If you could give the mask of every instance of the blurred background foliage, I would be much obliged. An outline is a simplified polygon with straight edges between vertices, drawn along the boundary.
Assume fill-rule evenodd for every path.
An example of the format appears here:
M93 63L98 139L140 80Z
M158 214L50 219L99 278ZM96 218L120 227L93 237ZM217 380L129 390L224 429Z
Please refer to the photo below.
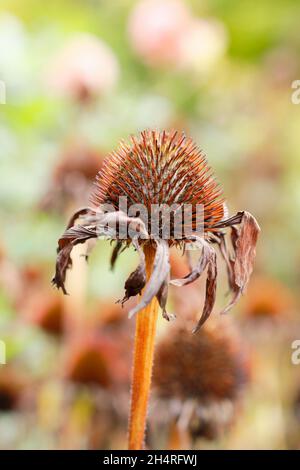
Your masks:
M262 228L255 271L248 293L228 318L220 319L215 315L216 328L234 329L247 353L247 383L228 429L219 426L223 408L213 412L217 416L207 431L206 397L197 416L204 425L192 433L189 426L177 426L185 407L177 397L168 397L172 411L164 416L163 426L156 424L161 416L159 391L153 395L153 421L149 426L148 445L160 448L190 446L204 448L300 448L300 366L291 365L291 341L300 339L299 310L300 253L299 246L300 228L299 149L300 107L291 103L292 82L300 77L300 45L299 26L300 4L297 0L261 1L214 0L192 1L153 0L154 4L169 4L169 15L154 14L147 2L124 0L55 0L46 3L35 0L2 0L0 8L0 79L6 84L6 104L0 105L1 218L0 257L0 339L6 343L7 365L0 365L0 448L123 448L126 444L126 421L129 399L130 356L133 324L113 302L123 296L123 283L136 261L136 255L129 250L122 256L114 273L109 271L109 244L99 243L89 262L88 271L80 259L74 273L72 296L67 301L51 289L50 282L54 267L56 243L72 210L86 203L93 177L101 166L104 156L118 144L119 140L146 128L166 129L177 128L192 136L205 153L223 187L230 211L248 210L256 216ZM201 282L181 295L174 291L170 307L182 320L201 310L203 287ZM220 380L217 358L207 373ZM174 255L173 272L181 272L183 261ZM219 304L224 303L225 281L219 285ZM168 326L161 320L159 336L168 335ZM145 14L141 2L151 9ZM185 302L180 295L192 298ZM236 400L226 396L227 403Z

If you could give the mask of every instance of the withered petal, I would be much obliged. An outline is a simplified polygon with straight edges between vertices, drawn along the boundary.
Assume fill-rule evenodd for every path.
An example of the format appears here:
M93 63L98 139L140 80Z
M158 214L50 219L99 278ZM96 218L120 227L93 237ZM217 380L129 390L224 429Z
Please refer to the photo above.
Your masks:
M221 255L224 260L226 265L227 273L229 288L231 290L233 290L234 286L234 274L233 270L234 264L234 260L230 254L226 243L225 235L222 233L218 233L217 236L217 241L218 245ZM236 227L231 227L234 228Z
M74 246L78 244L84 243L88 240L92 238L97 238L98 234L96 227L86 227L78 225L71 228L67 229L58 242L57 258L56 263L56 269L55 274L52 280L52 284L56 286L58 289L61 288L64 294L68 294L65 288L65 282L67 269L72 266L71 253Z
M106 227L108 233L111 238L120 238L120 233L124 233L125 236L129 231L132 231L134 238L139 237L139 238L148 239L149 235L144 223L143 220L138 217L130 217L122 211L114 211L116 212L97 213L95 217L88 217L88 224L96 223L99 227L102 226Z
M75 223L78 218L94 213L94 211L92 208L88 207L84 207L76 211L71 217L66 227L66 230L74 226Z
M155 239L156 246L156 252L151 276L145 287L143 295L141 300L134 308L130 310L129 315L129 319L139 311L147 306L151 302L152 298L156 296L165 280L169 274L170 270L169 257L169 249L167 241L162 239Z
M119 255L121 251L122 246L122 242L118 241L117 242L113 249L110 260L110 264L111 270L113 270L115 266L115 264Z
M203 309L202 314L197 324L193 330L193 334L194 333L198 332L201 327L209 317L213 309L215 302L216 297L217 277L217 263L216 254L213 249L213 253L209 261L208 266L207 273L206 288L205 301Z
M235 304L241 295L243 294L253 270L253 266L256 253L256 245L260 229L260 228L256 220L250 213L245 211L242 218L241 225L239 228L233 227L231 235L231 239L234 251L234 258L232 262L231 284L232 284L233 297L229 303L221 313L223 314L229 311Z
M198 245L202 247L202 252L197 264L191 271L191 272L181 279L174 279L170 281L170 284L181 287L189 284L193 282L200 277L206 268L209 262L212 258L214 254L214 250L207 241L198 237L195 237L196 241L197 241Z
M143 250L139 244L138 239L133 239L132 242L138 253L140 258L139 264L135 271L131 273L125 283L125 295L121 302L122 304L126 302L130 297L140 294L146 283L146 273L145 256Z
M156 296L158 300L160 308L162 309L162 317L168 321L172 320L176 317L175 316L174 314L170 314L166 311L166 307L168 295L169 277L169 273L161 286Z
M66 295L67 293L65 288L66 270L72 266L71 253L74 246L78 244L83 243L92 238L96 238L104 236L114 239L118 239L118 231L125 223L127 228L130 223L138 235L147 238L148 236L144 223L141 219L128 217L125 213L118 211L109 213L105 213L88 208L84 208L76 212L71 218L64 233L58 241L57 257L56 264L56 270L52 282L58 289L61 288ZM78 218L82 219L81 224L74 225L70 227L70 224L74 223Z
M244 215L244 211L239 211L238 213L233 216L229 218L216 223L216 224L213 225L212 228L223 228L231 226L240 224L242 221Z

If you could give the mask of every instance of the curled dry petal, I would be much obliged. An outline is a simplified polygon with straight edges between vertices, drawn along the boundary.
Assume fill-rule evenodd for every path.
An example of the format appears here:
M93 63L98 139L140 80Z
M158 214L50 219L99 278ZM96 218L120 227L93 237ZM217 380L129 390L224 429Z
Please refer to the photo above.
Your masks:
M230 226L236 225L241 223L244 215L246 213L243 211L239 211L238 213L228 219L224 219L219 222L214 224L212 228L214 229L219 228L224 228Z
M196 333L209 317L213 309L215 301L216 296L217 278L217 267L216 254L213 249L213 253L210 260L209 260L207 272L206 289L204 308L203 309L202 314L196 326L193 330L193 333Z
M213 241L217 241L222 256L225 261L227 270L229 285L230 289L233 293L233 297L229 303L221 313L226 313L234 306L245 289L251 275L256 251L256 245L258 236L260 229L256 220L249 212L238 212L236 215L215 225L215 228L219 228L231 226L231 242L234 254L230 254L227 247L224 233L220 232L216 233ZM196 241L203 246L201 256L196 266L182 279L176 279L169 282L176 286L182 286L187 285L199 278L207 267L207 271L206 292L204 308L200 319L193 332L197 332L211 313L215 302L216 293L217 271L216 254L213 248L203 239L195 237ZM240 228L234 225L241 223Z
M234 255L230 262L231 271L229 276L232 292L233 290L233 298L221 313L226 313L233 307L239 298L244 292L252 272L256 251L256 246L257 240L260 230L260 228L255 218L249 212L243 212L241 224L240 228L232 227L231 239L234 251Z
M76 211L71 217L67 225L66 230L74 226L77 219L82 218L80 217L86 216L94 212L93 209L92 209L88 207L84 207Z
M95 226L93 227L86 227L78 225L71 228L67 229L58 242L57 258L56 263L56 270L52 282L58 289L61 288L64 294L68 294L65 287L65 282L67 269L72 266L71 253L74 246L78 244L83 243L92 238L97 238L98 234Z
M203 273L214 254L214 249L203 239L195 237L198 245L202 246L202 251L201 255L197 264L191 271L188 275L181 279L174 279L170 281L171 284L177 286L182 286L187 285L193 282L200 277L202 273Z
M155 239L156 246L156 252L153 267L152 273L149 280L146 285L141 301L129 312L129 318L130 318L150 303L153 297L155 297L168 276L170 271L169 256L169 249L167 241L160 239Z
M132 272L128 278L125 283L125 295L121 302L122 304L127 301L131 297L140 294L146 283L146 271L145 256L143 250L140 246L138 240L134 239L133 238L132 242L138 253L140 258L139 264L135 271Z
M219 232L217 241L219 248L220 252L225 262L226 266L228 282L230 291L232 291L234 287L234 276L233 272L234 260L233 258L228 251L228 250L224 233L220 233ZM234 229L235 227L231 228Z
M110 262L111 270L113 270L115 266L115 264L120 253L122 248L122 242L118 241L114 247L111 255Z
M169 274L161 286L156 296L158 300L160 308L162 309L162 317L168 321L175 319L175 315L174 314L170 314L166 311L166 307L168 295L169 278Z
M73 247L78 244L86 242L88 240L104 236L114 239L118 239L118 234L122 231L129 229L138 236L144 238L148 238L149 236L144 223L141 219L128 217L126 214L120 211L105 213L88 208L84 208L76 212L71 218L63 235L59 238L57 251L56 270L52 282L57 288L61 288L66 295L65 281L67 269L72 266L71 254ZM77 219L80 219L81 224L73 225Z
M202 252L197 264L188 275L181 279L172 280L171 284L178 286L183 286L189 284L201 276L207 266L207 273L206 288L205 301L201 317L193 331L194 333L198 331L211 314L214 306L216 295L217 273L217 264L215 251L206 240L195 237L197 244L202 246Z

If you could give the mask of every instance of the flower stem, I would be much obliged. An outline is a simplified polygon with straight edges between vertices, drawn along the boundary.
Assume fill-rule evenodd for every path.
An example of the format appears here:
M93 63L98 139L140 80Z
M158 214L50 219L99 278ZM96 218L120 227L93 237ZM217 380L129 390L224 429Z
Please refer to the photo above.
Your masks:
M132 380L131 395L131 405L129 423L129 435L128 446L129 450L138 450L143 448L146 424L147 413L150 390L152 372L155 337L159 303L156 298L153 298L150 304L136 315L136 327L134 347ZM150 277L156 250L150 246L146 246L144 249L146 265L147 280Z

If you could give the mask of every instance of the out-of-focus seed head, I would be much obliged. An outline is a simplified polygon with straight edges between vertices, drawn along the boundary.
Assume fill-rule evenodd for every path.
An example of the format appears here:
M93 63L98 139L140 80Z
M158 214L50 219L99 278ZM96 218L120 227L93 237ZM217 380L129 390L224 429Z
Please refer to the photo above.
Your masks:
M88 146L80 141L73 141L64 148L53 170L48 187L40 202L40 207L47 211L51 210L61 212L69 209L72 205L87 203L89 194L92 187L92 183L102 164L103 158L102 154L97 150Z
M173 422L181 434L184 430L192 441L199 438L213 440L218 438L233 424L239 409L241 394L249 378L249 365L247 356L235 334L224 326L224 328L210 323L202 328L197 335L191 335L187 327L179 324L174 326L170 335L161 340L157 347L154 368L153 380L154 394L156 398L156 416L154 420L162 426L168 426Z
M0 381L0 412L9 412L17 409L20 403L23 389L25 384L24 377L17 370L10 368L12 367L5 366L3 370L1 368Z
M41 291L32 293L32 295L28 301L23 307L24 318L31 323L37 326L49 334L59 337L63 334L65 317L64 312L64 307L62 299L56 293L50 292L43 288Z
M288 317L293 307L293 300L291 294L285 286L277 280L263 277L257 277L253 279L242 307L243 312L246 318L253 320L251 321L264 320L275 321L282 320Z
M81 338L75 338L67 347L66 358L64 366L64 377L70 381L77 384L96 385L105 388L110 388L115 385L128 381L128 365L121 355L121 350L114 338L103 337L104 335L89 332Z
M238 341L212 322L200 330L198 335L191 335L189 329L185 326L175 325L172 330L172 334L168 334L157 346L156 357L153 379L154 387L158 396L171 399L176 398L182 400L195 399L200 403L209 400L234 400L248 380L248 366Z

